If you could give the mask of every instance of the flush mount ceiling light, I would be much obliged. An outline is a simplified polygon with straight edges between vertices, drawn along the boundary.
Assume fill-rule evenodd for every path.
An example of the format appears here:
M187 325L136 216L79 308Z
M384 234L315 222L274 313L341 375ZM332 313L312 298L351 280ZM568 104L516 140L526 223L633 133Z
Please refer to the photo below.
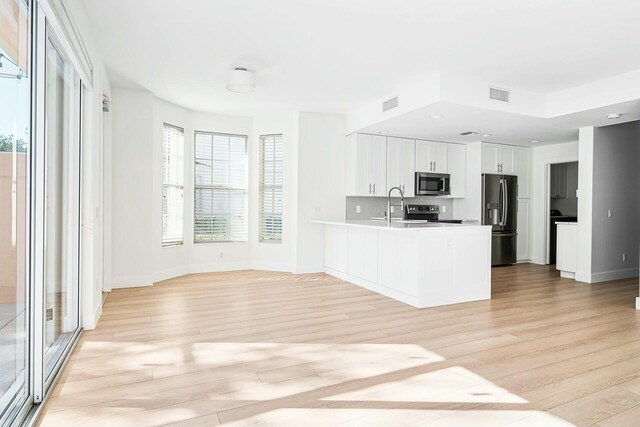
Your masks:
M250 71L243 67L237 67L228 74L226 89L232 92L241 93L247 93L255 91L255 78L254 73Z
M492 136L492 134L486 133L488 134L483 134L482 137L487 138Z
M530 143L535 144L535 143L539 143L541 141L537 140L531 140Z
M607 115L607 119L619 119L622 115L623 114L617 113L612 113Z
M439 114L435 114L437 115L432 115L428 117L431 119L439 119L443 118L443 115Z

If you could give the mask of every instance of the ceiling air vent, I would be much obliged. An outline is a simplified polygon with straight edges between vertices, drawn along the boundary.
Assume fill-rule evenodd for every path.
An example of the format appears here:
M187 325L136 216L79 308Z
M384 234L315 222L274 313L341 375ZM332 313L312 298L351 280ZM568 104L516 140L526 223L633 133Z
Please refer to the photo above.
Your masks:
M385 112L398 106L398 98L397 96L395 97L390 99L382 103L382 111Z
M510 98L510 92L507 90L497 88L493 87L489 87L489 99L504 102L509 102Z
M461 132L460 134L461 136L476 135L480 133L473 131L472 131L464 131L466 132Z

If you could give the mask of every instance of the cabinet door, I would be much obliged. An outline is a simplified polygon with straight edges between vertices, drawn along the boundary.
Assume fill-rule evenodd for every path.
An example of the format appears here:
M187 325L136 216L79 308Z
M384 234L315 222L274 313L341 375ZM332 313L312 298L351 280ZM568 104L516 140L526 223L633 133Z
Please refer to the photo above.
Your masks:
M450 175L450 180L451 198L462 198L466 197L466 146L457 144L448 144L448 153L447 158L448 168L448 172Z
M500 166L500 173L507 174L514 174L514 167L515 147L511 146L498 146L498 163Z
M415 172L433 172L432 164L430 162L430 154L429 156L430 143L427 141L415 141Z
M386 187L386 173L387 169L386 154L386 137L375 136L371 136L371 141L368 145L369 169L369 181L372 185L372 196L384 196Z
M531 171L530 158L530 149L525 147L515 147L515 173L518 177L518 198L530 198L530 175Z
M494 174L498 173L498 160L497 145L493 144L483 143L481 148L482 168L482 173Z
M369 180L369 158L368 149L369 135L364 135L353 134L346 137L346 196L372 196L369 190L370 181Z
M415 193L415 141L410 140L403 145L403 157L402 182L402 187L405 197L414 197Z
M527 199L518 199L517 226L517 230L518 234L517 239L517 260L531 260L530 247L531 246L529 229L530 225L530 201Z
M431 143L429 152L430 156L430 160L434 162L434 173L447 173L448 169L447 162L447 143L439 143L435 142Z
M363 279L373 283L377 283L378 265L378 230L362 227L348 227L347 236L347 266L348 274Z

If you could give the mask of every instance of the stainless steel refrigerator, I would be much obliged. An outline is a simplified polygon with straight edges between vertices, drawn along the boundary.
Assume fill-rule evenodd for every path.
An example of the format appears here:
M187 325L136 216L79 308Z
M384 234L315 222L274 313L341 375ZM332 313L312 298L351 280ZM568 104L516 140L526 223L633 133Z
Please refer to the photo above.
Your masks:
M492 266L512 264L516 262L517 250L517 177L509 175L482 174L482 225L492 225Z

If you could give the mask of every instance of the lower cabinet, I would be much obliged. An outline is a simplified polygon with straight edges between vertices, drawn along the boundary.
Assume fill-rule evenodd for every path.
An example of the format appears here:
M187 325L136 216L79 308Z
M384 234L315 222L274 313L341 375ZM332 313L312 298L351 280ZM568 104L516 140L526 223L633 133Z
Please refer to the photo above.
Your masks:
M385 230L379 231L378 266L378 283L383 286L390 288L408 295L419 297L420 260L420 233L399 233L395 231Z
M530 220L531 215L530 208L530 199L518 199L517 224L517 230L518 234L517 239L517 261L523 261L530 260L531 256Z
M348 227L348 236L347 255L348 259L347 270L348 274L374 283L377 282L378 274L378 230L359 227Z

